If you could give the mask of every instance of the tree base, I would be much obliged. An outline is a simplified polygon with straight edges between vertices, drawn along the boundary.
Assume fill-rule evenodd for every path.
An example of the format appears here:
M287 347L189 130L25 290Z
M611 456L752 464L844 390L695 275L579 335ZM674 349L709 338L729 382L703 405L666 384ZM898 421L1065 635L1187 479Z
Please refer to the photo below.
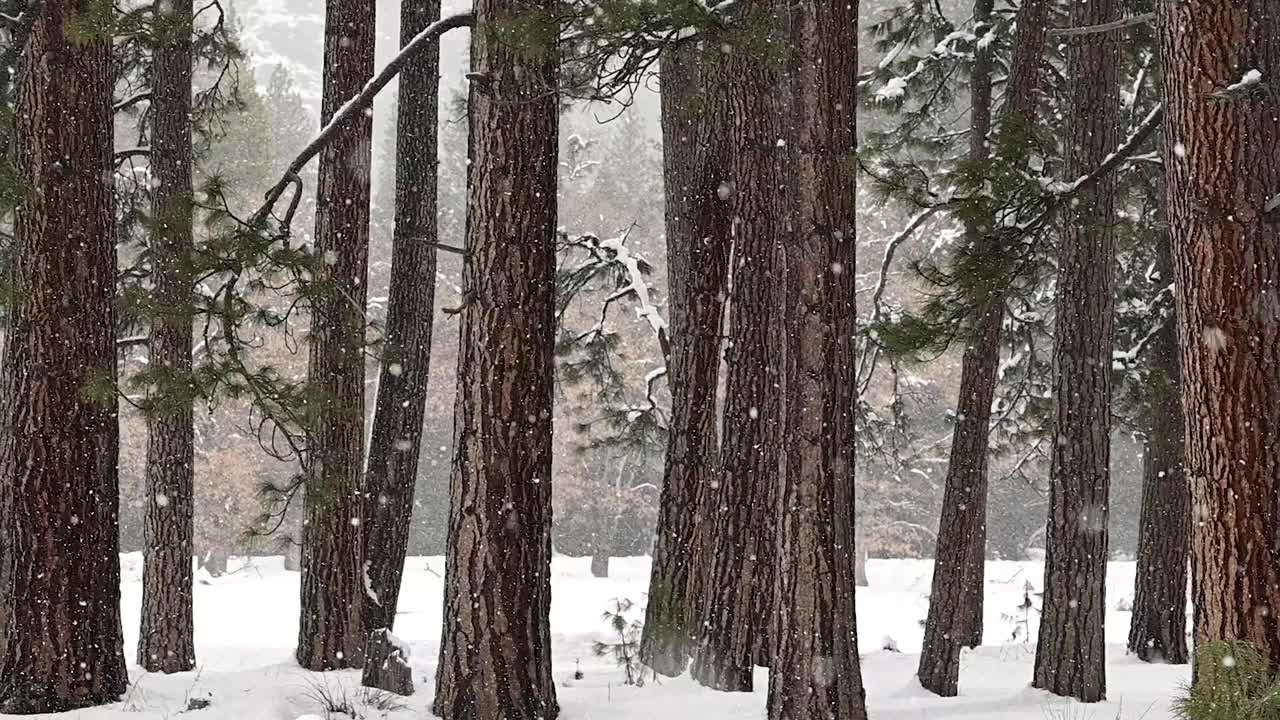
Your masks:
M407 648L386 629L372 631L366 647L366 655L362 683L366 687L376 688L402 696L411 696L414 692L414 687Z

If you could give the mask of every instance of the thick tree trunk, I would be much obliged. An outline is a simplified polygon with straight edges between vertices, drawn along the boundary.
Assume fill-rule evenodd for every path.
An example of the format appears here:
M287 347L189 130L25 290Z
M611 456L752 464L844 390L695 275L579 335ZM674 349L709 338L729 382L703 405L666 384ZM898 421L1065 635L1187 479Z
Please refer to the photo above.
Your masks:
M698 498L718 484L717 395L722 327L730 245L730 211L718 190L727 173L722 145L724 135L717 117L701 111L719 89L707 85L703 66L709 61L684 47L665 52L661 64L665 200L670 308L671 344L668 378L672 396L672 412L645 621L640 651L643 662L662 675L675 676L684 671L693 648L689 642L696 616L694 570L699 561L699 547L708 522L698 512Z
M153 202L156 223L152 236L154 292L162 313L152 321L150 339L151 369L175 374L172 380L179 382L192 368L192 331L190 257L192 250L192 0L173 0L168 6L153 66L151 166L156 180ZM177 395L171 400L163 399L148 420L144 536L143 593L137 663L148 671L169 673L188 671L195 667L193 604L194 415L191 399L170 386L166 391Z
M1006 306L1003 296L993 297L962 360L961 383L936 550L930 604L917 676L924 688L942 696L954 696L958 690L960 649L981 643L988 478L988 458L991 412L998 376L1001 331ZM1012 93L1002 115L1002 123L1032 123L1037 114L1040 72L1049 6L1048 0L1028 0L1020 7L1014 45L1014 64L1009 82ZM987 83L974 82L976 108L981 109L983 99L989 112L991 61L989 57L977 69L986 73ZM978 132L987 125L981 115L973 119L970 159L981 160L988 152ZM967 242L985 242L977 225L967 228ZM983 2L975 7L975 13L991 13L991 5Z
M1055 440L1052 450L1044 592L1032 686L1089 703L1105 699L1105 581L1109 551L1107 524L1110 491L1111 391L1114 291L1114 174L1108 174L1080 196L1061 238L1058 268L1054 355ZM1119 72L1122 35L1112 32L1072 37L1068 55L1072 115L1067 177L1073 179L1091 172L1119 147ZM1121 0L1097 0L1072 4L1072 26L1102 25L1121 17Z
M515 43L506 33L547 22L550 0L478 0L471 49L471 69L486 81L471 84L468 213L468 255L462 280L468 300L461 316L444 617L434 712L446 720L554 720L559 711L551 669L549 614L550 609L552 426L558 109L557 62L554 48Z
M313 426L306 489L306 519L303 532L300 627L296 658L303 667L316 671L361 666L367 635L364 619L366 589L362 521L365 483L363 470L365 349L364 324L369 227L371 115L360 112L339 137L324 148L320 157L317 202L316 250L324 260L316 278L318 292L313 300L309 381L324 403ZM322 121L326 124L343 104L357 94L373 73L375 0L327 0Z
M1193 592L1196 643L1224 639L1249 641L1280 668L1280 553L1276 530L1280 527L1280 301L1280 230L1274 205L1280 182L1280 100L1272 74L1280 65L1280 34L1268 19L1280 15L1278 0L1204 0L1192 3L1157 3L1168 110L1164 125L1167 209L1174 255L1186 443L1186 472L1191 484ZM1248 87L1254 68L1263 73L1258 86Z
M706 553L697 600L699 640L691 674L703 685L725 691L751 691L756 658L768 658L768 627L772 604L777 491L781 453L783 350L782 346L783 266L782 247L789 220L785 102L782 96L786 66L774 53L784 36L787 9L782 2L753 2L743 23L759 32L717 39L727 49L710 82L728 89L707 112L725 119L728 151L727 200L733 214L734 269L720 483L706 488L699 500L700 513L711 528L701 549ZM762 39L766 32L774 36L771 43Z
M394 626L411 521L428 385L436 275L437 129L439 78L439 47L435 44L401 72L397 127L395 221L385 342L370 443L366 477L365 554L371 591L365 617L368 631ZM401 7L401 45L405 44L440 16L440 0L406 0Z
M786 247L786 378L788 393L785 423L788 437L777 540L777 592L774 611L776 656L770 667L769 720L862 720L867 717L858 651L855 606L855 407L857 398L855 324L856 237L855 176L850 170L856 151L857 3L844 0L817 0L793 6L791 46L798 52L801 72L794 75L796 228Z
M69 25L92 4L86 0L44 0L38 12L24 58L17 116L18 163L26 189L17 212L9 324L1 370L4 432L0 438L0 598L7 617L0 635L0 713L28 714L65 711L117 701L128 685L119 605L120 571L118 551L118 440L114 337L115 225L112 189L103 179L112 173L112 74L109 36L87 33L70 36Z
M1158 394L1144 450L1143 488L1133 609L1127 649L1144 661L1183 664L1189 661L1186 639L1186 608L1188 555L1191 531L1189 493L1184 466L1184 427L1176 318L1170 316L1157 334L1150 350L1157 380L1151 391ZM1156 266L1160 288L1167 289L1174 275L1170 244L1165 242L1159 247Z
M590 571L593 577L600 578L604 578L608 577L611 558L607 548L597 547L592 554L590 564Z

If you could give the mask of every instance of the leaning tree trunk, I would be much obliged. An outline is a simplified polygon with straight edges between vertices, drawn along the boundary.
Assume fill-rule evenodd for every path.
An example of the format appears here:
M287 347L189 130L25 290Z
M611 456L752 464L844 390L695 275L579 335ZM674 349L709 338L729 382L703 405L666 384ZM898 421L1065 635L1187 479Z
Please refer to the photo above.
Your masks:
M856 236L855 175L850 171L856 151L857 3L846 0L816 0L793 6L792 43L804 72L792 76L796 126L795 159L796 227L786 247L786 380L788 385L786 468L783 474L777 542L777 591L774 612L776 654L770 666L769 720L864 720L867 714L858 653L855 606L855 408L857 397L855 353Z
M676 676L684 671L693 648L689 642L696 609L692 584L699 559L698 550L707 522L698 515L698 498L718 482L717 392L720 368L721 333L730 246L730 213L718 190L727 170L723 163L723 133L717 118L700 110L720 88L706 84L703 74L709 60L686 47L666 51L661 60L661 106L664 152L664 185L670 307L671 344L668 380L672 395L671 418L645 622L640 651L643 662L662 675Z
M323 405L313 424L306 479L306 519L303 531L300 626L296 658L303 667L316 671L361 666L367 637L364 615L366 592L362 520L365 485L363 475L365 345L364 324L369 227L371 114L360 112L339 137L322 150L318 167L316 249L321 261L316 276L317 292L313 299L309 381ZM326 18L322 121L326 123L373 76L375 0L328 0Z
M71 24L95 5L87 0L45 0L40 7L25 51L17 114L17 161L26 189L17 212L12 264L12 291L0 394L4 432L0 439L0 594L8 618L0 638L0 713L34 714L66 711L117 701L128 683L122 640L118 543L118 437L114 339L115 224L111 177L113 146L111 37L91 29L71 35Z
M1193 593L1196 643L1227 638L1250 642L1280 668L1280 556L1275 535L1280 524L1280 311L1280 234L1275 200L1280 183L1280 96L1274 92L1275 70L1280 67L1280 35L1266 19L1280 15L1278 0L1204 0L1193 3L1157 3L1167 107L1163 146L1174 151L1166 155L1166 204L1173 248L1185 415L1186 472L1191 484ZM1252 68L1264 73L1255 83Z
M1058 264L1054 357L1055 440L1052 451L1043 602L1032 686L1089 703L1105 699L1105 580L1109 553L1107 524L1110 483L1111 370L1114 296L1114 174L1109 173L1076 197L1068 224L1062 233ZM1083 35L1069 40L1068 71L1072 112L1067 178L1078 178L1095 170L1119 145L1119 96L1120 36L1114 32ZM1072 26L1104 25L1121 17L1122 0L1096 0L1072 3Z
M443 630L433 712L447 720L554 720L559 711L551 670L550 613L552 426L558 109L557 58L553 47L512 42L509 28L546 24L551 0L477 0L471 50L471 70L485 81L471 83L467 235L469 252L463 274L465 305L461 315Z
M782 344L782 244L789 222L785 104L780 96L787 66L772 54L784 35L786 6L780 2L754 2L743 22L760 32L717 38L726 53L711 81L728 89L708 113L724 118L728 149L727 198L733 215L734 269L720 483L706 488L699 499L700 512L710 528L702 549L706 552L698 598L698 643L691 674L702 685L725 691L751 691L756 658L768 660L768 622L772 614L776 492L781 452Z
M393 628L407 549L427 397L435 288L437 225L437 126L439 79L439 46L435 44L406 67L400 76L397 128L395 220L386 331L366 472L365 554L371 591L365 617L368 631ZM440 16L440 0L405 0L401 7L401 41L402 47Z
M155 177L152 252L154 292L159 308L150 328L150 370L171 376L158 378L172 398L160 398L148 418L144 537L143 595L137 661L146 671L170 673L192 670L195 664L193 606L194 417L191 397L179 387L192 367L191 273L193 192L192 185L192 0L173 0L168 6L153 65L151 165Z
M988 457L991 409L998 380L1001 330L1005 312L1005 298L1001 296L991 298L962 360L961 383L936 550L933 583L917 677L924 688L941 696L954 696L958 690L960 650L965 646L975 646L981 642L982 600L985 551ZM1037 115L1040 75L1049 5L1048 0L1028 0L1020 7L1014 45L1014 64L1010 79L1011 95L1002 115L1002 125L1031 124ZM988 83L980 84L975 76L974 98L980 108L984 96L989 106L991 59L980 54L977 70L987 72ZM970 159L981 160L987 156L987 149L978 147L982 116L974 118ZM967 243L986 243L977 224L967 227ZM989 17L991 5L984 2L975 8L975 15L985 11Z

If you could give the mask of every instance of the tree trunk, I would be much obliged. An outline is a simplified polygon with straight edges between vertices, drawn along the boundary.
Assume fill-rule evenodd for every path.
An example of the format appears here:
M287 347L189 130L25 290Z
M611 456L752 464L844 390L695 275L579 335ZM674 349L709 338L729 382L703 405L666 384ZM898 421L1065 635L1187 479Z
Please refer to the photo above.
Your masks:
M1226 639L1249 641L1280 668L1280 560L1276 534L1280 524L1280 373L1280 299L1280 233L1274 201L1280 179L1280 98L1272 88L1276 78L1265 75L1256 90L1223 91L1246 81L1252 68L1270 72L1280 66L1280 36L1268 19L1280 13L1277 0L1206 0L1194 3L1157 3L1167 106L1163 146L1172 150L1166 157L1166 202L1174 255L1185 418L1186 470L1191 485L1192 531L1192 579L1196 643Z
M607 578L609 573L609 567L611 558L607 548L600 547L596 547L593 552L590 563L590 570L593 577L600 578Z
M372 593L366 608L366 626L370 632L394 626L412 516L429 376L436 269L437 122L439 81L439 47L435 44L401 72L397 123L395 223L385 342L370 443L366 477L365 554ZM401 7L401 46L440 17L440 0L406 0Z
M152 321L150 337L151 370L173 374L165 391L175 396L171 399L162 398L148 419L144 536L143 592L137 662L149 672L173 673L191 670L195 666L193 604L194 417L191 398L176 386L192 368L191 272L193 191L192 187L192 0L173 0L167 7L153 66L151 165L157 183L153 197L155 224L152 236L154 292L161 313Z
M1105 699L1105 581L1109 551L1107 524L1110 486L1111 393L1114 299L1114 267L1115 175L1109 173L1079 196L1061 238L1058 267L1054 355L1055 440L1052 452L1043 603L1032 686L1088 703ZM1069 41L1068 66L1072 115L1066 178L1075 179L1091 172L1119 147L1119 78L1121 34L1113 32L1082 35ZM1122 0L1095 0L1072 4L1072 26L1102 25L1121 18Z
M301 608L297 660L305 669L326 670L362 666L367 633L364 621L366 588L362 523L364 484L363 471L365 346L364 321L369 230L371 114L359 113L342 134L321 151L317 197L316 252L323 258L311 307L312 317L309 381L324 403L314 423L308 460L302 557ZM322 121L326 124L346 101L357 94L373 73L375 0L327 0Z
M645 664L660 674L675 677L684 671L693 648L689 640L695 612L693 579L705 522L698 514L698 497L718 483L717 397L722 326L730 244L730 212L718 191L728 169L723 165L723 133L716 117L702 111L718 89L705 83L703 66L709 61L688 47L666 51L661 61L662 113L671 342L668 378L672 396L670 431L640 656Z
M716 39L727 51L708 82L727 89L707 113L724 118L728 149L727 198L734 220L734 278L719 485L707 487L698 501L703 520L710 528L702 549L706 552L697 604L700 610L696 628L700 636L691 674L704 686L726 691L751 691L756 657L768 658L768 626L772 606L776 499L781 451L782 343L782 246L789 221L785 104L780 97L787 65L772 54L787 27L784 3L755 2L742 22L756 31Z
M941 696L954 696L958 690L960 650L965 646L977 646L981 641L991 407L998 378L1001 330L1005 311L1005 297L993 297L962 360L961 384L935 555L934 574L924 638L917 676L924 688ZM1045 0L1028 0L1020 7L1014 44L1014 62L1009 82L1012 93L1002 115L1003 124L1030 123L1036 118L1049 3ZM989 155L986 147L977 147L986 136L981 109L990 106L991 57L980 55L977 70L986 73L986 83L977 72L973 83L975 105L981 113L973 119L970 158L978 162ZM977 223L966 228L967 243L986 242ZM984 1L975 6L975 15L991 12L992 5Z
M88 31L71 37L67 27L94 4L87 0L45 0L39 8L25 53L17 114L18 164L26 186L16 216L9 326L1 369L4 431L0 436L0 589L7 618L0 636L0 713L30 714L60 712L118 701L128 682L122 640L118 538L118 438L114 340L115 218L110 178L113 152L111 43L109 35Z
M515 45L505 36L512 24L526 30L546 22L551 0L477 0L471 50L471 70L485 81L471 83L467 232L469 253L462 278L468 300L461 315L443 630L433 712L448 720L554 720L559 711L551 669L549 614L550 605L552 429L558 113L557 58L552 46ZM544 37L557 31L544 27Z
M866 547L865 533L860 520L855 519L855 544L857 551L855 554L855 584L859 587L865 587L869 586L869 579L867 573L867 567L868 553Z
M1144 661L1183 664L1189 660L1185 631L1188 554L1191 533L1189 495L1184 466L1184 427L1176 318L1170 315L1159 330L1150 349L1155 378L1151 392L1157 394L1144 451L1143 487L1134 600L1127 648ZM1169 242L1162 242L1158 250L1156 267L1160 292L1167 290L1173 278L1173 261Z
M857 2L819 0L793 6L791 47L796 49L803 72L794 74L796 228L785 248L786 290L785 316L787 405L785 423L788 438L777 539L777 593L774 606L776 655L770 667L769 720L865 720L866 712L857 641L855 602L855 406L857 401L855 324L856 264L855 174L850 171L856 151Z

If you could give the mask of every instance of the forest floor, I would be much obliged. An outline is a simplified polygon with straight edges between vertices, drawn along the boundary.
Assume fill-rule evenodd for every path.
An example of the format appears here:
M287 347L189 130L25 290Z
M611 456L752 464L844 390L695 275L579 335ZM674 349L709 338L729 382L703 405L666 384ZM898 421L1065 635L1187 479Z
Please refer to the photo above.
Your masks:
M327 698L345 699L360 720L427 718L441 626L442 558L409 559L395 632L410 645L418 693L390 709L360 692L358 671L317 674L300 670L292 660L297 624L298 573L285 571L280 558L257 558L246 564L233 560L231 574L215 579L199 574L195 597L198 671L171 676L149 675L134 666L129 694L119 704L59 716L79 720L344 720L353 715L326 712ZM858 589L858 629L871 720L1170 720L1169 703L1189 677L1189 667L1146 665L1124 654L1134 573L1133 563L1111 563L1108 578L1108 703L1080 705L1030 689L1037 615L1022 607L1028 583L1039 589L1044 566L1037 562L988 562L984 647L964 655L960 697L940 700L920 689L914 678L932 568L930 560L872 560L869 564L870 587ZM594 656L595 643L619 640L601 617L619 597L636 601L631 616L639 620L649 571L648 558L613 559L610 578L591 578L588 559L557 557L553 566L552 632L555 676L563 720L747 720L764 717L768 671L758 669L754 694L723 694L701 688L685 677L648 682L642 687L626 686L614 659ZM133 656L141 588L141 557L136 554L124 555L123 599L127 657ZM204 709L186 710L196 699L210 703Z

